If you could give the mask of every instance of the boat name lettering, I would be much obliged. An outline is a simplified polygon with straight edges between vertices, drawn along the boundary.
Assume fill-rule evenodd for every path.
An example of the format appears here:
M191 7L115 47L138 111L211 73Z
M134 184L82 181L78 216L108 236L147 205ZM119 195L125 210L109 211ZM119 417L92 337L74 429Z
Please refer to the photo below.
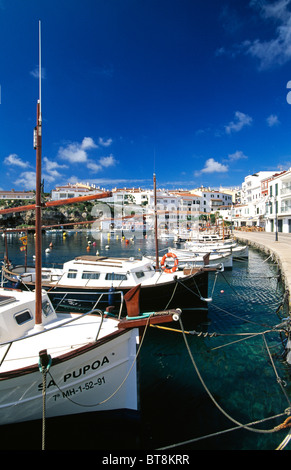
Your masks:
M107 356L104 356L102 360L98 360L94 361L91 365L86 365L81 368L70 373L64 375L64 380L63 378L64 383L68 381L71 377L76 378L86 374L90 369L95 370L107 363L109 363L109 360Z
M60 398L68 398L72 397L76 395L92 389L96 386L99 386L105 384L105 378L103 377L99 377L95 382L91 381L90 382L86 382L84 385L80 385L80 386L76 388L72 388L68 389L64 392L53 395L53 400L56 401Z
M71 379L72 378L77 378L81 376L86 374L89 370L96 370L104 365L109 363L109 360L107 356L104 356L101 360L97 360L95 361L90 365L86 365L81 368L70 373L65 374L63 378L63 382L65 383ZM46 388L48 389L52 386L56 386L55 380L51 379L53 380L48 381ZM38 385L38 391L42 391L43 389L43 384L41 383L39 384Z

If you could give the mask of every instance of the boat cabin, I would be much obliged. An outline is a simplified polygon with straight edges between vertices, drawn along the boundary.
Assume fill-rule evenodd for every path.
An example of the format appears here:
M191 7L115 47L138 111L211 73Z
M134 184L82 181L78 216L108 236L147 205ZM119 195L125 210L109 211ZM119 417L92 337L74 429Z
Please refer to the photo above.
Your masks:
M0 289L0 343L4 343L9 341L13 341L26 335L35 327L35 292L22 291L10 289ZM44 326L57 318L55 311L50 301L45 292L44 291L42 301L42 322Z

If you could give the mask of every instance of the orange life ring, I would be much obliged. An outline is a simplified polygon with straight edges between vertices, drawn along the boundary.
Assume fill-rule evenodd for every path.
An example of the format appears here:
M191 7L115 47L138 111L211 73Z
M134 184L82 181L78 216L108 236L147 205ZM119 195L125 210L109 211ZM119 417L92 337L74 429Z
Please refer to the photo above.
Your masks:
M164 255L161 261L161 266L162 270L166 273L174 273L177 269L179 263L178 259L176 255L172 253L168 253ZM165 260L170 257L173 258L174 258L174 265L171 269L169 268L165 268Z

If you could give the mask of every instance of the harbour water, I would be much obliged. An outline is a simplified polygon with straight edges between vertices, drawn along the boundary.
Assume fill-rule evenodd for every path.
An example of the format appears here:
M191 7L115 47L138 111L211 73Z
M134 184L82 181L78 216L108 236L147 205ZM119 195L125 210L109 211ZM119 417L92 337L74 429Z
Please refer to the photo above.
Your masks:
M49 449L100 450L158 450L164 452L178 453L199 450L275 450L288 433L288 429L272 433L273 428L283 422L287 417L285 410L290 407L289 400L291 388L290 368L284 359L284 335L274 329L288 313L284 304L284 288L280 280L277 265L264 254L250 248L248 260L234 261L232 270L209 275L209 295L213 296L206 313L199 312L185 333L165 329L149 328L142 343L139 359L140 391L140 418L137 422L116 417L102 425L98 415L93 417L88 414L70 420L59 438L56 431L60 429L60 423L47 423L47 445ZM64 237L60 234L43 234L43 265L60 264L81 254L95 254L124 257L154 254L155 245L152 237L131 239L128 243L120 236L94 235L85 231L71 231ZM41 426L31 424L18 426L19 436L0 427L1 449L41 448ZM22 245L18 234L8 236L8 252L10 261L14 264L24 264L24 252L19 250ZM28 235L28 264L33 264L34 238ZM160 255L174 242L159 240ZM255 423L251 430L242 429L240 424ZM4 238L0 247L2 259L4 254ZM44 252L52 241L53 247L49 253ZM23 438L33 428L28 441Z

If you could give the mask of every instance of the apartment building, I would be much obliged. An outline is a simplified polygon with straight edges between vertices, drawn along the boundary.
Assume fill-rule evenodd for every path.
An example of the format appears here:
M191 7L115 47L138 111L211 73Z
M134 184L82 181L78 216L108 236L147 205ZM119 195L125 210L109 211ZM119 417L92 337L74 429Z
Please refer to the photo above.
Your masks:
M92 194L96 194L103 193L105 190L90 184L75 183L75 184L68 183L68 184L56 187L55 189L51 191L51 200L59 200L77 197L84 196Z
M224 192L216 190L212 190L209 188L200 187L189 192L197 194L196 195L201 197L201 212L205 213L209 213L218 211L222 206L232 206L233 201L232 200L232 194L228 194Z
M268 194L266 202L266 212L265 216L266 222L266 231L271 232L276 232L291 233L291 168L287 171L284 171L278 174L278 173L268 180Z
M9 200L26 199L31 200L35 198L35 193L32 191L16 191L13 189L10 191L0 191L0 199L3 200Z

